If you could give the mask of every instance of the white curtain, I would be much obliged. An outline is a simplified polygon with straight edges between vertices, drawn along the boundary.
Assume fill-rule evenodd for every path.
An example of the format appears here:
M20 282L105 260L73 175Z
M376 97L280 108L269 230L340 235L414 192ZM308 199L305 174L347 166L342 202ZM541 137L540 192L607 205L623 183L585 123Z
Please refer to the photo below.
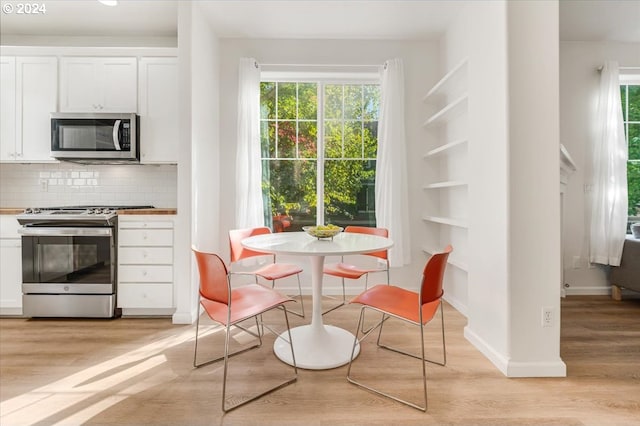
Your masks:
M593 196L591 201L590 246L590 262L615 266L619 265L626 233L628 204L626 171L628 151L624 131L621 102L618 65L615 61L606 62L601 72L599 99L597 114L597 132L592 145Z
M377 227L388 228L390 238L394 241L394 245L389 251L389 261L391 266L400 266L411 262L410 251L408 201L406 145L404 117L404 80L403 63L401 59L393 59L386 62L382 71L381 88L381 100L378 130L378 142L375 190L376 218Z
M263 226L264 222L261 185L262 172L260 144L260 70L255 58L241 58L239 66L238 97L238 117L236 163L236 210L235 227L240 228Z

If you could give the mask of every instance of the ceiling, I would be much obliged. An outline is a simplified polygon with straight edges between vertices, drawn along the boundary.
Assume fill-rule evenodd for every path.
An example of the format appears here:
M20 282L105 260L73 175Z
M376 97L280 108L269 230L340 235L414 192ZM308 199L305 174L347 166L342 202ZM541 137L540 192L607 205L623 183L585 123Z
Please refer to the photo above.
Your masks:
M225 1L199 0L198 4L219 37L338 39L432 39L438 37L467 1L461 0L366 1L362 0L338 1ZM97 37L176 37L178 0L121 0L116 8L105 6L94 0L41 0L37 3L46 5L46 13L38 15L0 13L0 36L74 36ZM560 0L560 40L640 42L640 0ZM1 4L16 4L28 2L3 0Z

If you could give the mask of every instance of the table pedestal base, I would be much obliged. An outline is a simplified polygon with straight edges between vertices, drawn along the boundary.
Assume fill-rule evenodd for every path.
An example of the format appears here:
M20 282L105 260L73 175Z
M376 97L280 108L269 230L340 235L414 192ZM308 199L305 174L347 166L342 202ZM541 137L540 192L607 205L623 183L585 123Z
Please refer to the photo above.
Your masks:
M315 370L335 368L349 363L355 336L347 330L328 325L317 326L312 324L291 329L297 367ZM277 357L284 362L293 365L290 346L284 339L289 340L286 330L275 342L274 351ZM357 343L354 354L354 359L359 353L360 347Z

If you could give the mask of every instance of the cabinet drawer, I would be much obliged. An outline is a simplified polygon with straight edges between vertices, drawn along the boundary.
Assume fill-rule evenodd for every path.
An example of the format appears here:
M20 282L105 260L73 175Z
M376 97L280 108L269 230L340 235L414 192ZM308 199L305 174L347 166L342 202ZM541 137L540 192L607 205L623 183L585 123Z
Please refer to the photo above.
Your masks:
M173 267L166 265L120 265L118 272L118 281L122 283L153 283L173 283Z
M118 290L118 307L123 308L173 308L173 286L170 284L120 284Z
M119 240L119 247L128 246L173 246L173 229L125 229L120 232L118 236Z
M173 251L171 247L121 247L118 252L119 260L119 264L123 265L132 264L166 264L171 265L173 262Z
M120 229L169 229L173 228L173 221L120 221L119 226Z

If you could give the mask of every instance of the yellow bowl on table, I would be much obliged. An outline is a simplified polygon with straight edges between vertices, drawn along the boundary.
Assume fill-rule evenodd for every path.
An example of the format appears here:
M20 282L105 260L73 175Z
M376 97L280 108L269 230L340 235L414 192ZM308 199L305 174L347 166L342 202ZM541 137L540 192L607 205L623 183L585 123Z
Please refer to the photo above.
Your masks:
M327 225L323 226L304 226L302 229L308 234L319 239L332 238L338 234L343 231L343 228L335 225Z

